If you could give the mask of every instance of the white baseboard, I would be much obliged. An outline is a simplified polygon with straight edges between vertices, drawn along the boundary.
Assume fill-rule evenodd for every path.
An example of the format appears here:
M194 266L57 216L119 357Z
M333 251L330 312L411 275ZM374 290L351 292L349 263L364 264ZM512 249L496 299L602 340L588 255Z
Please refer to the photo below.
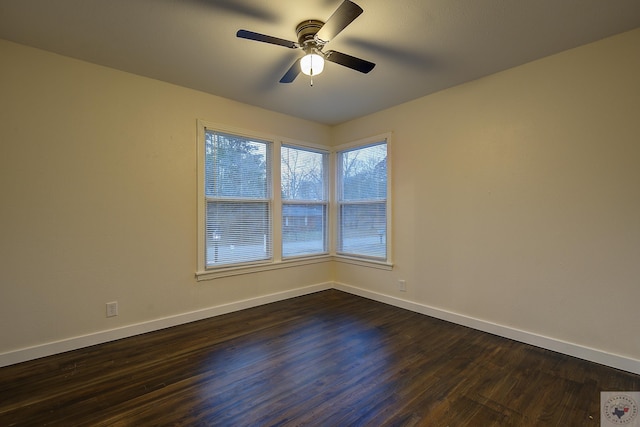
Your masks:
M406 300L341 283L328 282L257 297L145 322L48 343L0 354L0 367L6 366L103 343L184 324L228 313L308 294L333 288L346 292L475 329L514 340L640 375L640 360L635 359L524 331Z
M640 360L618 355L568 342L505 326L440 309L414 302L340 283L334 283L333 288L346 292L430 316L436 318L521 342L604 365L636 374L640 374Z
M6 366L56 354L133 336L208 318L295 297L333 288L332 283L328 282L257 297L186 313L122 327L57 341L0 354L0 367Z

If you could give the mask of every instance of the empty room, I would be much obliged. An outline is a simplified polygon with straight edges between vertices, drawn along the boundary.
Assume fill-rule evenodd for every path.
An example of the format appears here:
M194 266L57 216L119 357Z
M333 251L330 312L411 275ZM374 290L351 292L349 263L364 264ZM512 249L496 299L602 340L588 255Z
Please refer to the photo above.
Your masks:
M308 2L241 0L0 0L0 426L125 426L170 425L195 426L640 426L640 2L633 0L400 0L313 0Z

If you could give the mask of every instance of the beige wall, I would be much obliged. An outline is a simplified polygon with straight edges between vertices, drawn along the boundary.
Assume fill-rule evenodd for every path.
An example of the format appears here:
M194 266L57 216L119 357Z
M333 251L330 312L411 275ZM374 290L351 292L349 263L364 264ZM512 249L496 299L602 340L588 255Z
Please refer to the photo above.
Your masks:
M325 263L197 283L194 277L196 266L196 118L315 143L328 143L330 135L328 127L145 78L59 56L0 40L0 231L0 353L176 315L329 281L332 273ZM120 316L106 319L105 302L118 300Z
M640 29L473 81L333 128L333 144L393 130L393 189L395 270L389 273L340 263L335 280L373 292L406 299L420 304L593 349L640 360L640 69ZM397 292L397 279L407 279L408 293Z
M183 88L0 41L0 234L0 353L132 325L333 280L381 295L387 295L442 310L633 359L640 359L640 340L636 339L640 317L640 109L640 30L636 30L404 104L333 128L271 112ZM345 264L317 264L197 283L194 278L196 255L196 118L312 142L337 144L393 131L394 271L386 271ZM120 316L105 319L105 301L119 300ZM407 279L408 292L397 292L397 279Z

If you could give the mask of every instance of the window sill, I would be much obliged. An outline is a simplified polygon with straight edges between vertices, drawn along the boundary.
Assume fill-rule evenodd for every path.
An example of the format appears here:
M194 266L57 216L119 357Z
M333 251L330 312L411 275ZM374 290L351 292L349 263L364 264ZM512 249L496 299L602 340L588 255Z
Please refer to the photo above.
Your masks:
M356 258L343 255L336 255L332 258L337 262L349 264L378 269L390 271L393 270L393 264L389 262L385 261L367 260L369 259Z
M225 267L202 271L198 271L195 275L198 282L226 277L253 273L301 266L333 261L333 257L326 255L301 259L285 260L271 263L257 264L241 266Z
M285 260L273 263L256 264L248 266L239 266L222 268L218 268L214 270L198 271L195 275L198 282L233 276L281 269L334 261L354 265L390 271L393 270L393 264L388 262L362 259L350 257L342 255L323 255L310 258Z

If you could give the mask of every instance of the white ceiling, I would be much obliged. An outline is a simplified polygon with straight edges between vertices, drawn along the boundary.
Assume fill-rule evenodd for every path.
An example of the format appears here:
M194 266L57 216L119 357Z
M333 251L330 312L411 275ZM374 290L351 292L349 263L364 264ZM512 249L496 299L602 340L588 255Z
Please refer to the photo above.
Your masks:
M296 24L307 19L327 20L342 0L117 0L0 0L0 37L9 40L292 115L327 124L336 124L490 74L612 35L640 27L640 0L354 0L365 12L325 47L377 63L376 69L366 75L332 63L327 63L324 73L316 77L312 88L307 77L301 74L291 85L277 82L300 54L298 50L236 38L237 29L245 29L294 41Z

